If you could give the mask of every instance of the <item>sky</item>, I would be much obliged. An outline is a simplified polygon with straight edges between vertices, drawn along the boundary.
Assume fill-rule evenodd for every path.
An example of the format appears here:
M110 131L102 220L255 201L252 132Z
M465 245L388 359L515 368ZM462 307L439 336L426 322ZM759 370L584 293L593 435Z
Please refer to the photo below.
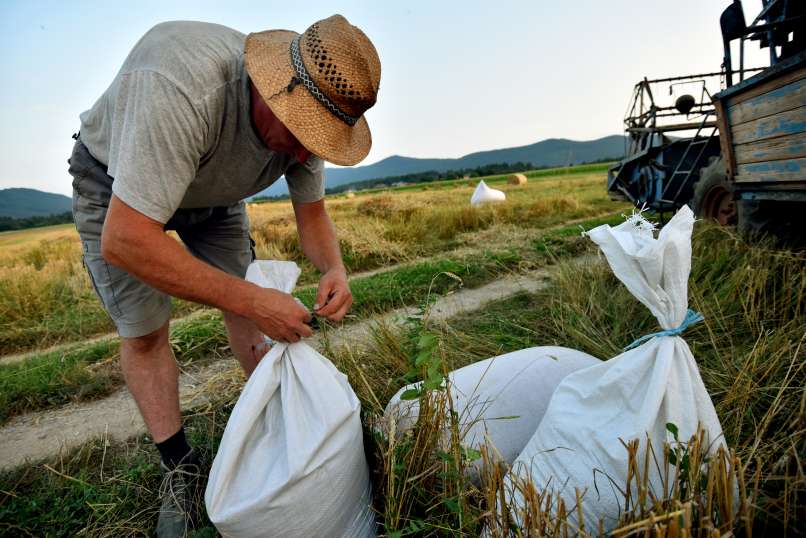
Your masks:
M477 151L530 144L546 138L593 139L622 132L622 119L634 84L642 78L718 71L723 57L718 17L730 0L652 0L406 1L287 2L239 0L141 0L137 2L4 0L0 4L0 72L4 73L0 87L0 188L25 187L70 195L71 189L66 160L73 144L70 135L79 129L79 114L90 107L109 85L132 46L154 24L168 20L196 20L224 24L245 33L280 28L302 32L313 22L339 12L363 30L374 43L383 64L378 104L366 114L373 134L373 148L363 164L371 164L394 154L415 157L457 157ZM751 19L759 9L757 2L745 1L746 16Z

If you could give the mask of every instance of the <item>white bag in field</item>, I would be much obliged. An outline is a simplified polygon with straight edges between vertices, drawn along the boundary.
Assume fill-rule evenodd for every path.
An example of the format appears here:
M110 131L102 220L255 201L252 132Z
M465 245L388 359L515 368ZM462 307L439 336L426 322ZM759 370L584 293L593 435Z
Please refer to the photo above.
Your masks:
M643 344L598 365L571 374L560 383L538 428L506 477L506 484L511 492L513 474L531 477L538 491L550 490L561 495L569 512L577 505L575 489L585 493L582 502L586 528L597 528L599 520L603 518L606 530L612 530L624 500L617 490L627 485L627 452L621 441L640 440L642 462L648 436L659 463L649 467L650 483L654 495L662 496L663 444L674 440L666 427L667 422L677 425L680 440L688 440L700 424L707 433L712 452L724 444L720 423L687 343L678 335L658 335L645 340ZM684 205L654 239L651 224L636 216L613 228L603 224L587 233L599 245L613 271L635 297L655 315L662 329L678 334L694 319L693 313L687 314L687 285L691 264L691 235L694 219L691 209ZM517 491L510 500L510 506L522 507L523 500ZM670 466L670 476L674 476L674 468Z
M371 488L364 451L359 402L345 376L327 359L303 342L291 344L276 343L263 358L246 384L228 422L211 470L205 496L206 507L210 518L222 535L236 537L370 537L376 535L371 502ZM294 262L256 261L250 265L245 278L259 285L291 292L301 271Z
M499 190L493 189L487 186L485 182L481 179L471 198L471 205L476 206L487 203L505 201L506 197L505 193Z
M520 350L477 362L449 373L451 394L459 420L463 445L479 450L482 444L490 443L502 460L511 465L536 429L545 412L552 394L562 379L572 372L601 363L599 359L582 352L562 347L546 346ZM400 400L402 393L418 384L412 384L401 389L388 403L385 413L385 421L396 420L396 431L401 432L415 426L419 411L419 400ZM471 479L476 479L482 462L478 459L469 470Z

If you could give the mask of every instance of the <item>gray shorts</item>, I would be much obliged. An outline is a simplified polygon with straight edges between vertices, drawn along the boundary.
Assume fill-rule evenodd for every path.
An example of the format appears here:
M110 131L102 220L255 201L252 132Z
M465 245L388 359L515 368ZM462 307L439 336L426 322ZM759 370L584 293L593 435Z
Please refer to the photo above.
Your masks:
M116 325L119 335L123 337L140 337L155 331L171 318L171 298L166 294L153 288L124 270L107 263L101 255L100 244L102 229L111 196L113 178L106 174L106 166L94 158L79 139L76 143L69 161L69 172L73 177L73 216L83 247L83 258L94 288L104 307ZM230 274L243 278L249 264L254 258L254 243L249 234L249 225L244 201L229 206L195 209L178 209L166 225L165 230L175 230L189 251L199 259Z

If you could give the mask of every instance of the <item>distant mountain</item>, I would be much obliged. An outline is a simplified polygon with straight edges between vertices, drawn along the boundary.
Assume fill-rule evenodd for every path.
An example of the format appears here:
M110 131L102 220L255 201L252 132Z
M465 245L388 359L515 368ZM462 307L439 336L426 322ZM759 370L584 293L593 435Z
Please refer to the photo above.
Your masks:
M21 188L0 189L0 217L23 218L38 216L45 216L67 212L71 210L72 202L69 197L59 194L45 192L33 189Z
M608 158L622 156L625 148L625 137L621 135L613 135L590 141L577 141L565 139L547 139L530 145L471 153L462 157L453 159L403 157L397 155L389 157L371 165L346 168L326 168L326 186L330 188L356 181L409 174L428 171L442 171L476 167L496 163L530 162L539 167L550 167L571 165ZM286 183L282 180L263 191L256 196L276 196L288 193Z

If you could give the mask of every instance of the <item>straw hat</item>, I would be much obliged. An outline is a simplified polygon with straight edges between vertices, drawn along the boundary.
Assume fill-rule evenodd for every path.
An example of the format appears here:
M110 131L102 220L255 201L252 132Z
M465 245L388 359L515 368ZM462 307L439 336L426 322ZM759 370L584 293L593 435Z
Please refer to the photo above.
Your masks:
M249 34L245 46L245 65L252 82L274 114L309 151L327 161L340 165L353 165L365 158L371 148L371 134L363 113L375 104L380 80L381 66L376 50L366 35L339 14L312 24L303 34L285 30L273 30Z

